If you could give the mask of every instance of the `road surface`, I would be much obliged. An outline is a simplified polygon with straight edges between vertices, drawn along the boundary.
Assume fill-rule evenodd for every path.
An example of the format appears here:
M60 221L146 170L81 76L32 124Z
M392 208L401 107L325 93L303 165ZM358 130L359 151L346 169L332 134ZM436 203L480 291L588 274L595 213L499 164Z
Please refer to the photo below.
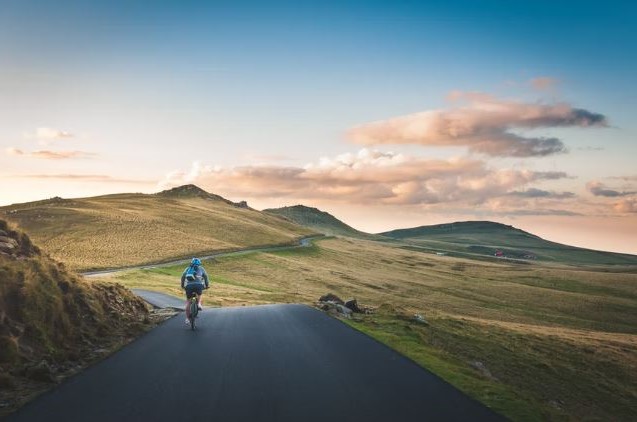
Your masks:
M503 420L499 416L401 355L319 311L304 305L265 305L263 306L207 309L200 313L197 330L193 332L184 324L183 313L169 320L100 363L77 375L24 407L6 419L11 422L61 420L66 421L230 421L349 421L488 421Z
M185 306L185 293L183 299L173 296L153 291L140 289L132 289L133 293L139 296L154 307L157 308L172 308L180 310L184 310Z

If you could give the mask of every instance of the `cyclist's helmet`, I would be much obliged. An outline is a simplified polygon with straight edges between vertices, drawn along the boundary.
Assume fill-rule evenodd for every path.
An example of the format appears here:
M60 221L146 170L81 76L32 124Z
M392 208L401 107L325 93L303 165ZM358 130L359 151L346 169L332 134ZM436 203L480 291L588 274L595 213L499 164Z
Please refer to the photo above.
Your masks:
M197 266L201 265L201 260L197 258L193 258L191 261L191 265L193 266Z

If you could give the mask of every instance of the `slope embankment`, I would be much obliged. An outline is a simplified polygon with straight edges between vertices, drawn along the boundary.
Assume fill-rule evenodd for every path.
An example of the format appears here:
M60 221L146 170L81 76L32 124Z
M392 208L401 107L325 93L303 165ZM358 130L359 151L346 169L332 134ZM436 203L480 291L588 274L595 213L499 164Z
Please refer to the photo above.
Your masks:
M87 364L107 354L113 349L135 337L150 325L149 312L146 304L124 287L112 283L86 282L47 255L31 242L30 238L22 232L13 230L4 220L0 220L0 415L13 409L36 393L80 369Z

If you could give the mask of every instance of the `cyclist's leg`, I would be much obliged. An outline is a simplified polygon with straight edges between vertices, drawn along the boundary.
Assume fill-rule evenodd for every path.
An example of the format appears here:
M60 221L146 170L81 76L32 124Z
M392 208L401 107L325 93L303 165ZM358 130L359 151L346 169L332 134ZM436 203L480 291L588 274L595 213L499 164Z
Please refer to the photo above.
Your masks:
M196 292L197 294L198 306L201 311L202 307L202 302L203 290L203 286L201 286L197 288Z

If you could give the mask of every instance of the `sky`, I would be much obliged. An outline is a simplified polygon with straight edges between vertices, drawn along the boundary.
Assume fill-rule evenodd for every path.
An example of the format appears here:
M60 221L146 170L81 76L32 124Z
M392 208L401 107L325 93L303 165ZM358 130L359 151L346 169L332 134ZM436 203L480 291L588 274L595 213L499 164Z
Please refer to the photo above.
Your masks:
M371 232L463 220L491 220L513 225L551 240L584 247L637 254L637 86L637 6L628 1L364 1L276 2L246 1L111 1L107 2L0 0L0 205L57 197L80 197L123 192L154 192L188 182L258 209L302 203L328 211L359 229Z

